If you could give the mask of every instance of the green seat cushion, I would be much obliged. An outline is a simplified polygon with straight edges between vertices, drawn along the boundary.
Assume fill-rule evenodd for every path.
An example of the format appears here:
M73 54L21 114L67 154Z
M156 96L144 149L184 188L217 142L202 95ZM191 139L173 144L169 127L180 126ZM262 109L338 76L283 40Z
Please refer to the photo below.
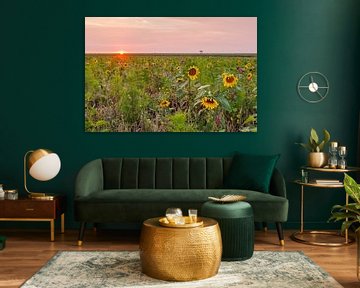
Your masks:
M230 189L241 189L252 190L262 192L269 193L269 188L271 179L276 163L280 156L279 154L275 155L262 155L244 154L236 153L233 158L228 175L224 178L224 187Z
M77 220L92 219L88 217L89 213L95 217L96 213L100 213L96 217L100 223L103 215L111 214L109 218L113 217L115 221L117 212L120 219L124 210L123 220L126 220L126 213L140 214L144 217L153 217L163 215L166 208L173 207L178 207L186 209L191 208L200 209L202 204L207 201L209 196L218 197L231 194L246 196L246 201L252 206L254 214L254 220L258 222L266 221L267 222L287 222L288 201L286 198L249 190L225 189L111 189L97 192L88 196L75 199L75 206L84 210L76 213L86 213L82 216L78 215ZM108 211L118 211L114 214ZM136 210L140 207L140 211Z
M211 201L207 201L202 205L201 212L201 216L208 217L217 219L228 218L241 218L252 217L253 215L252 207L249 203L242 201L227 203L223 203Z

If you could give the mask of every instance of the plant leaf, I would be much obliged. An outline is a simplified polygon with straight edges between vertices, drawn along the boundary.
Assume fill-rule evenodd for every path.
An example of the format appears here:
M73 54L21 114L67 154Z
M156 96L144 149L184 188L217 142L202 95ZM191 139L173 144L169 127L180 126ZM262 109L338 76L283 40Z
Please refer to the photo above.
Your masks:
M229 111L231 110L231 106L227 99L225 97L219 96L214 99L218 100L221 105L225 110Z
M360 204L360 187L353 178L346 173L344 173L344 185L346 193L358 204Z
M350 221L344 221L342 224L341 228L341 232L344 233L345 230L350 228L351 225L359 221L357 220L354 220Z
M319 150L316 152L320 152L323 151L325 143L324 140L317 146L317 150Z
M317 145L319 140L318 135L315 129L313 128L311 128L311 133L310 131L311 138Z
M310 152L312 152L312 148L309 143L304 144L306 143L294 143L301 146Z
M323 130L324 138L324 144L326 144L330 139L330 133L325 129Z
M249 115L245 121L244 120L243 125L245 125L251 122L254 122L256 119L254 115Z

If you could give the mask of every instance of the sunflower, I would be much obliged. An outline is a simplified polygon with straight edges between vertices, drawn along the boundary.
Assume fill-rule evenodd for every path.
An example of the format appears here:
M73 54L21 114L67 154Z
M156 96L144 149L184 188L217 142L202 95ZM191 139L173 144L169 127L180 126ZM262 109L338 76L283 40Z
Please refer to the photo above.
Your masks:
M238 78L234 75L232 74L224 73L222 74L224 87L232 87L236 86L237 82L238 82Z
M169 107L170 103L168 100L162 100L159 105L160 105L161 108L165 108Z
M197 79L200 73L200 72L199 68L195 66L191 66L188 70L188 77L192 80L193 80Z
M245 66L246 69L251 69L252 68L252 64L251 63L247 63Z
M210 110L214 109L219 105L217 101L216 100L212 98L204 97L201 101L203 106L207 109L211 109Z
M253 76L252 73L248 73L247 76L247 80L251 80Z

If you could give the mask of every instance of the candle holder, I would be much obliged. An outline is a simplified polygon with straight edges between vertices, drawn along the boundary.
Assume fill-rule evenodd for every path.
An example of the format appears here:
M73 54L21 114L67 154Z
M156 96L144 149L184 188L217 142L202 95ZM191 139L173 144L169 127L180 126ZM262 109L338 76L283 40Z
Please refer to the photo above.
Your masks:
M334 169L336 169L338 164L337 154L338 150L338 143L336 142L330 142L329 148L329 152L330 156L328 162L328 164L329 168Z
M338 168L341 169L346 169L346 162L345 158L347 154L346 147L344 146L339 146L338 150L338 154L341 159L339 159L338 164Z

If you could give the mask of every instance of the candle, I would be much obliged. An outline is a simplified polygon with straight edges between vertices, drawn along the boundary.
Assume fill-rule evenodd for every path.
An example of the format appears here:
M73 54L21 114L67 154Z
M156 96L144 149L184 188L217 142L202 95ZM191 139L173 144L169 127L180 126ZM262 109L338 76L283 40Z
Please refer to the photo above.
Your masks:
M333 148L337 148L338 147L338 143L336 142L330 142L330 147Z
M346 152L346 146L339 146L338 150L339 148L339 152L341 152L343 154L347 153Z

